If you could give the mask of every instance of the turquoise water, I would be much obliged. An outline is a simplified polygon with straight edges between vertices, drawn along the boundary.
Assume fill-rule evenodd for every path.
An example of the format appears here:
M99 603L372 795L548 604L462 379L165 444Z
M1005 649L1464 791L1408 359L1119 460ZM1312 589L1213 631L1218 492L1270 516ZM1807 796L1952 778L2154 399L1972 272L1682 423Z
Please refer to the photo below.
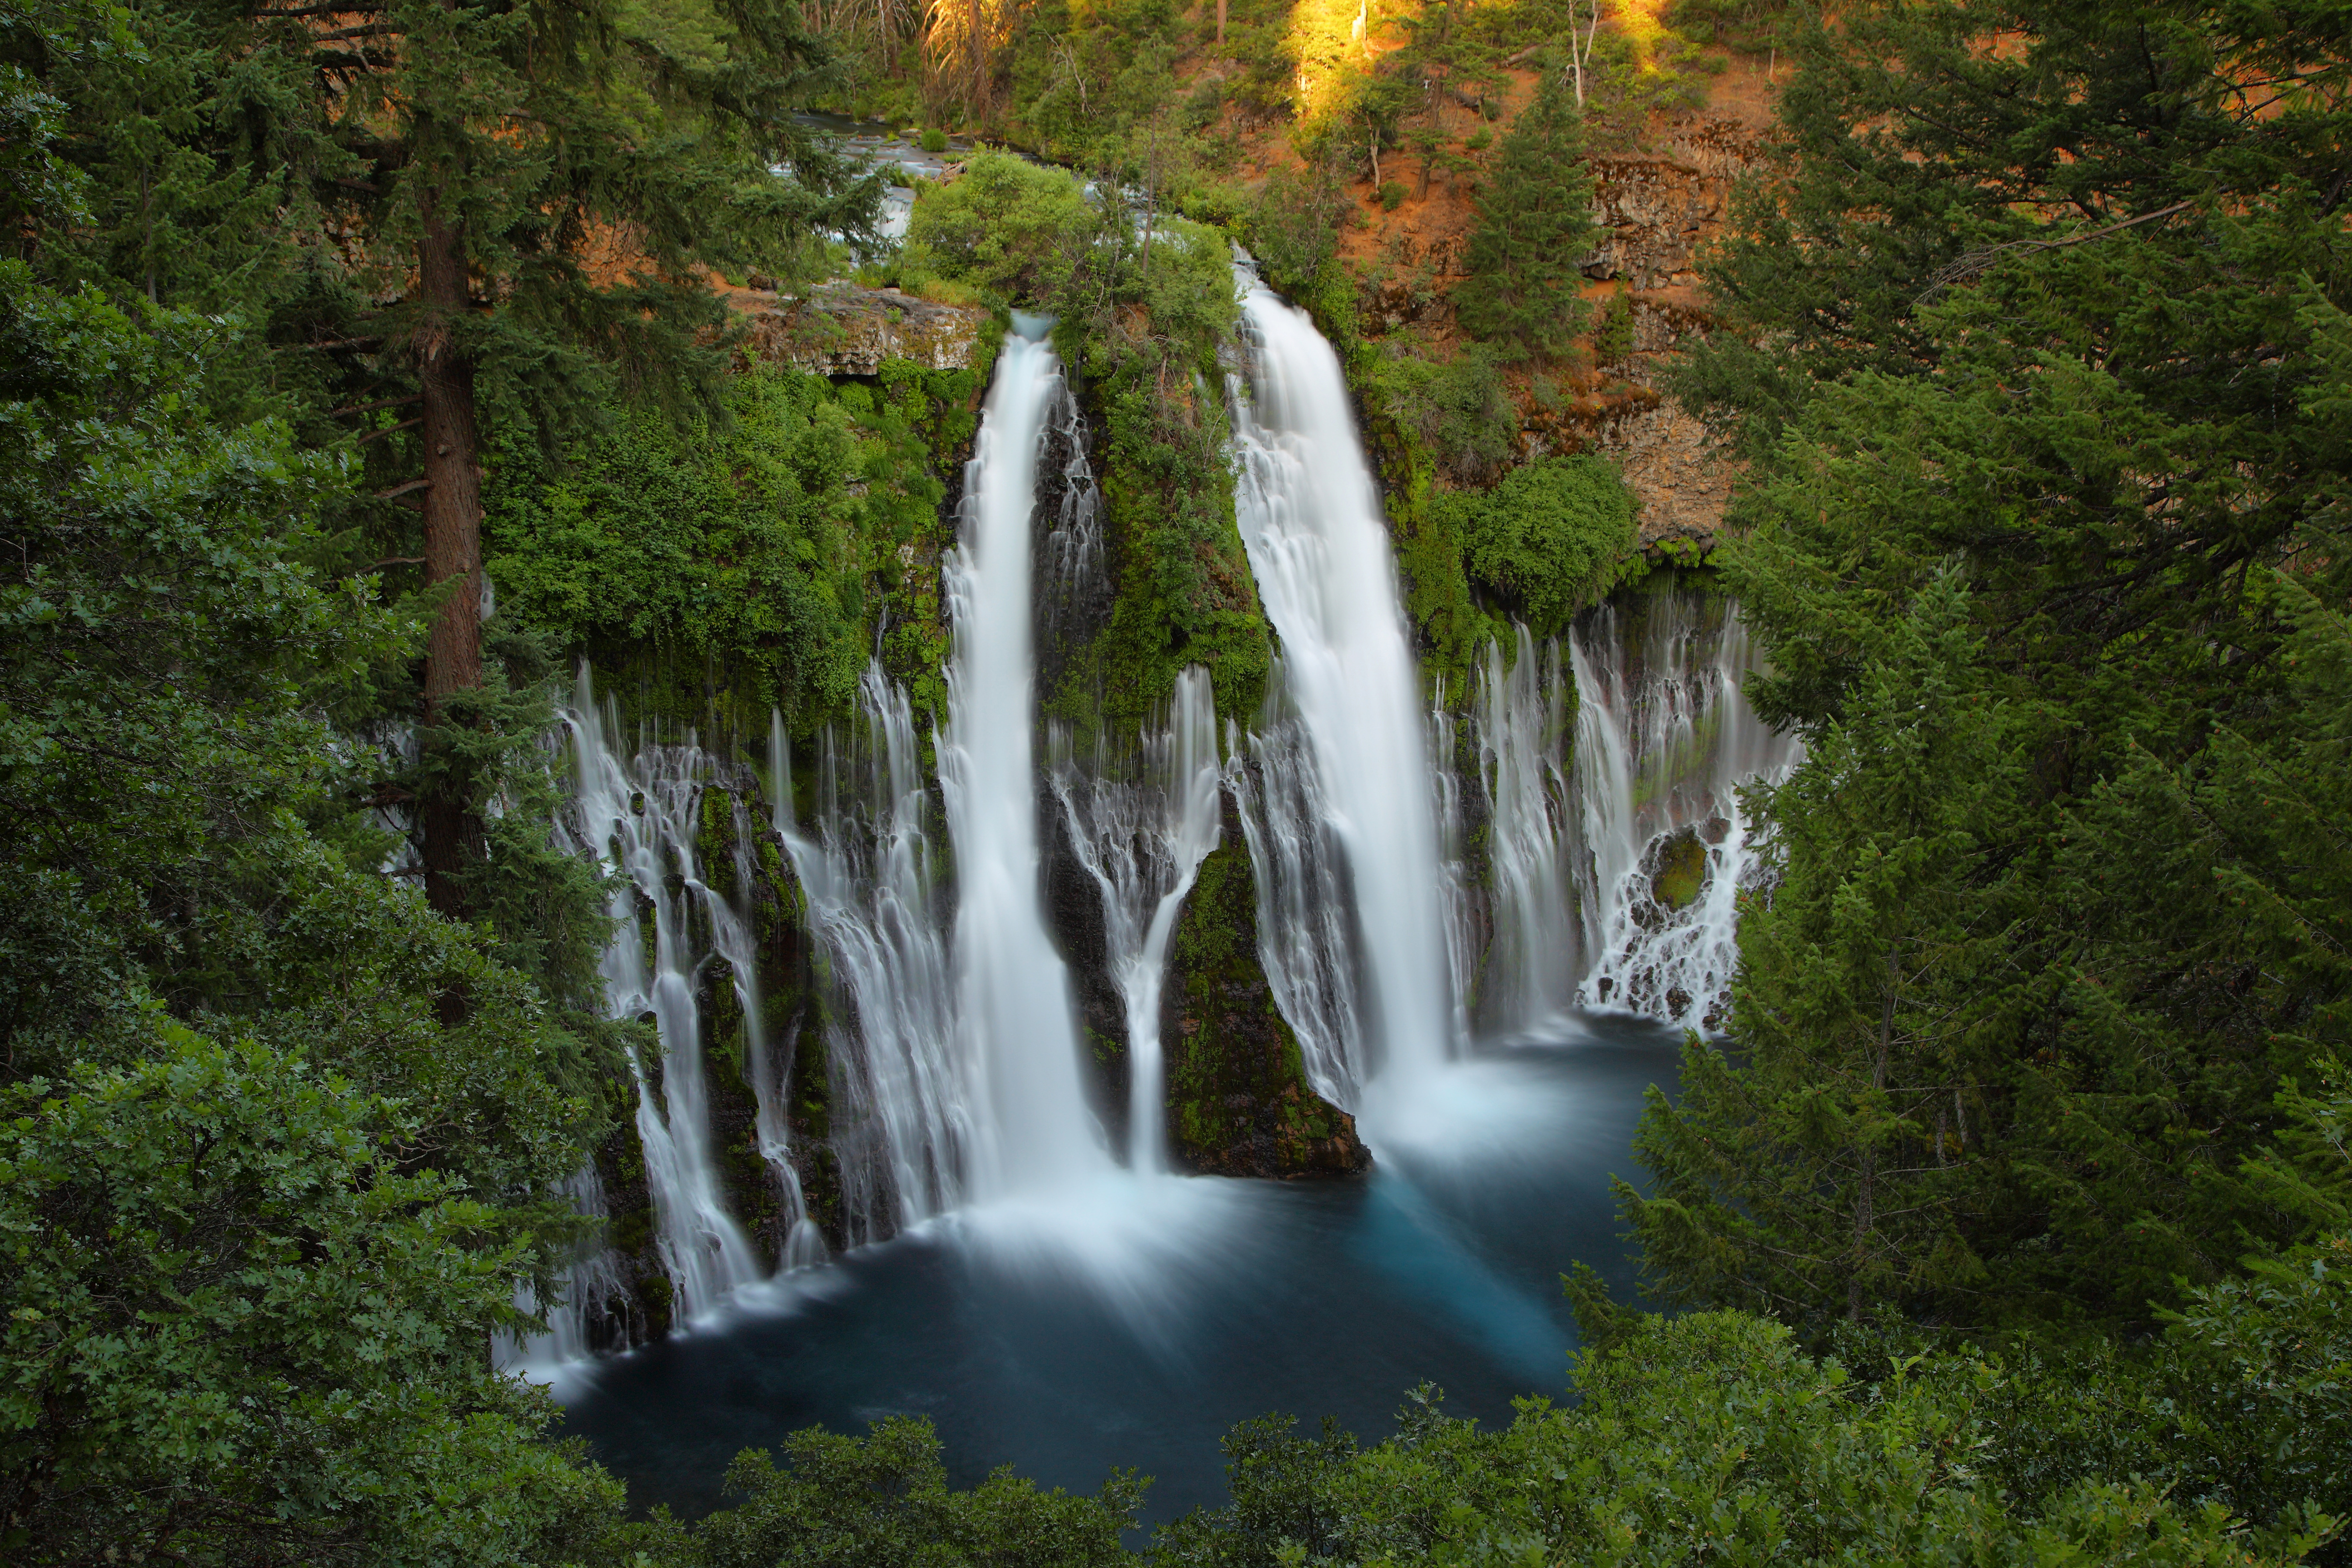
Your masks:
M569 1398L568 1428L629 1484L633 1502L696 1516L719 1503L719 1476L733 1455L812 1424L850 1433L894 1413L929 1415L960 1485L1006 1463L1043 1483L1091 1492L1113 1466L1153 1476L1147 1515L1163 1519L1224 1498L1219 1437L1235 1422L1279 1410L1312 1425L1328 1414L1369 1441L1387 1434L1405 1391L1426 1380L1444 1389L1449 1412L1507 1423L1514 1395L1560 1393L1576 1332L1558 1278L1576 1259L1594 1263L1624 1295L1632 1278L1607 1189L1611 1174L1637 1178L1629 1142L1648 1085L1673 1087L1679 1034L1646 1020L1601 1016L1565 1022L1551 1039L1488 1050L1410 1108L1408 1126L1368 1125L1380 1163L1367 1179L1314 1183L1182 1181L1097 1215L950 1221L794 1277L772 1302L605 1364Z

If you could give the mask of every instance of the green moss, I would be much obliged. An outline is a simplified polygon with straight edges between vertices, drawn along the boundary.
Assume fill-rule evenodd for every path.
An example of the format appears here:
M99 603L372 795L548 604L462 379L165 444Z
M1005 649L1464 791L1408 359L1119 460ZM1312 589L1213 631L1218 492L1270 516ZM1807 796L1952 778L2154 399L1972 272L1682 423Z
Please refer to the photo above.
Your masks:
M1173 1005L1164 1044L1167 1070L1166 1111L1173 1152L1196 1169L1237 1174L1282 1175L1360 1170L1367 1162L1349 1118L1318 1098L1307 1081L1297 1040L1275 1006L1256 954L1255 888L1247 852L1235 832L1204 860L1171 948L1170 993Z
M1708 869L1706 846L1694 832L1685 832L1668 842L1662 850L1659 866L1651 884L1653 895L1659 904L1669 910L1680 910L1695 902L1705 887Z

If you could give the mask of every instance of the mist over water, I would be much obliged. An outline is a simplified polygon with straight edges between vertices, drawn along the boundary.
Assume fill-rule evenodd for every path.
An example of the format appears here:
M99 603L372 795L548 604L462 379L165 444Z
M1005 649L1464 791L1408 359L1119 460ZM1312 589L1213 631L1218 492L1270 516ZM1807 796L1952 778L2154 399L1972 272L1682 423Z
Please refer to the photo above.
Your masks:
M597 1365L572 1402L566 1427L631 1483L632 1502L698 1513L720 1503L716 1480L733 1454L815 1423L853 1434L888 1414L928 1415L939 1427L951 1476L966 1485L1004 1462L1045 1484L1091 1491L1113 1465L1156 1476L1147 1514L1160 1520L1224 1497L1219 1439L1234 1422L1283 1410L1309 1426L1328 1413L1369 1440L1386 1433L1406 1391L1426 1379L1444 1388L1448 1411L1506 1424L1516 1395L1561 1393L1576 1333L1557 1276L1580 1258L1630 1289L1607 1179L1636 1176L1628 1144L1648 1084L1674 1085L1679 1033L1644 1019L1602 1016L1572 1022L1549 1042L1474 1056L1433 1077L1442 1092L1429 1119L1374 1135L1381 1164L1365 1181L1286 1183L1170 1180L1138 1189L1128 1224L1090 1233L1129 1238L1108 1253L1076 1249L1050 1210L988 1205L933 1222L801 1278L823 1283L777 1305L740 1309L726 1331L670 1339ZM1446 1134L1476 1126L1465 1146Z

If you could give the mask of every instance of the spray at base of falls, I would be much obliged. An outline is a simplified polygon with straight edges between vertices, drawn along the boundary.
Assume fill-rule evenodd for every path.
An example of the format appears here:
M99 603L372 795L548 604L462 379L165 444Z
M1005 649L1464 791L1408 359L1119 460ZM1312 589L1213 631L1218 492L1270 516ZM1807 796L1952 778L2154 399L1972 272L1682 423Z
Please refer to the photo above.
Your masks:
M1243 801L1263 908L1284 923L1261 922L1261 957L1277 1000L1306 1049L1311 1081L1323 1097L1352 1111L1375 1073L1412 1079L1443 1065L1456 1049L1457 1005L1449 972L1437 790L1387 531L1337 356L1308 319L1244 275L1244 314L1254 348L1251 395L1234 386L1237 521L1262 602L1281 640L1280 702L1251 742L1261 777Z
M1782 781L1801 758L1801 742L1765 727L1740 692L1740 680L1758 662L1751 639L1730 601L1673 590L1643 596L1639 619L1606 605L1580 620L1570 652L1578 699L1572 791L1580 807L1576 864L1586 970L1578 994L1583 1005L1643 1012L1693 1027L1720 1027L1737 962L1737 900L1759 871L1754 830L1737 792L1743 783Z
M1209 676L1196 665L1180 672L1163 723L1145 728L1137 763L1120 768L1102 747L1084 771L1067 752L1067 733L1059 731L1051 780L1075 848L1101 895L1110 971L1124 1005L1129 1062L1129 1169L1141 1175L1167 1171L1160 1006L1169 947L1181 909L1203 861L1221 838L1220 791L1223 779Z

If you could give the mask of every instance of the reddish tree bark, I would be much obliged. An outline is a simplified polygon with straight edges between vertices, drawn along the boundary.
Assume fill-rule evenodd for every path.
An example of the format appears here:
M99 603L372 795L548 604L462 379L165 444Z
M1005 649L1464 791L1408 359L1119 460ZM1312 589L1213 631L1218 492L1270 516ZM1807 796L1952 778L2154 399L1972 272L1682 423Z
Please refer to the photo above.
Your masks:
M419 251L419 290L425 310L413 342L422 401L420 431L427 487L424 492L425 563L428 586L456 583L436 614L427 637L424 716L428 726L444 722L447 698L481 683L480 452L475 398L476 364L455 329L468 307L469 282L462 230L440 216L428 198ZM451 789L429 789L420 806L426 895L436 910L463 919L465 903L460 878L474 826L463 797Z

